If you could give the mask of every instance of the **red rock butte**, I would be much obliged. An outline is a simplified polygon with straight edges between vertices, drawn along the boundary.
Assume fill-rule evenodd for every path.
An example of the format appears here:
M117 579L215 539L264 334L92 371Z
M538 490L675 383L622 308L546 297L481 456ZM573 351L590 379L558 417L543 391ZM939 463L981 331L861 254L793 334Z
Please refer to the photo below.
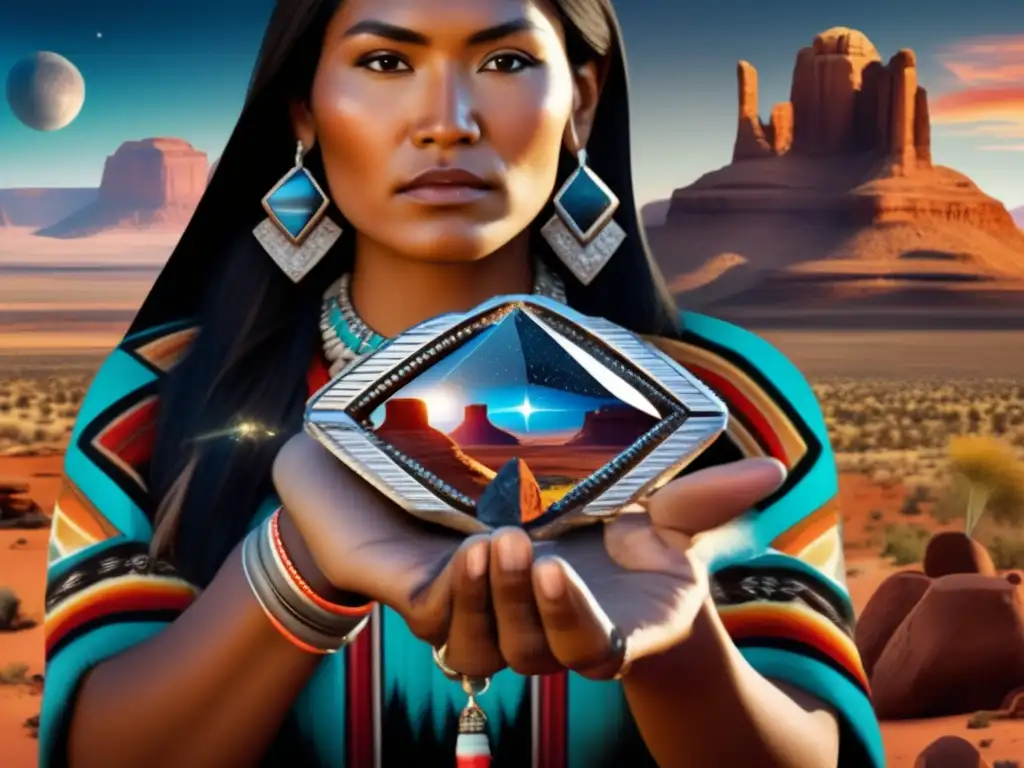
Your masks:
M665 225L649 229L649 240L673 291L686 306L730 310L724 314L755 320L766 312L847 308L911 307L919 310L951 305L992 309L1000 305L1024 307L1019 291L1024 289L1024 235L1000 202L984 194L970 179L954 170L933 164L927 91L919 84L914 51L900 50L885 63L869 39L856 30L837 26L820 34L796 55L789 101L773 106L768 122L761 120L756 69L746 61L738 63L738 120L732 162L672 194Z
M207 153L196 150L186 140L174 138L151 138L122 143L115 152L106 158L99 192L94 202L57 223L40 231L41 235L57 237L79 237L110 230L137 229L184 229L205 190L209 171Z

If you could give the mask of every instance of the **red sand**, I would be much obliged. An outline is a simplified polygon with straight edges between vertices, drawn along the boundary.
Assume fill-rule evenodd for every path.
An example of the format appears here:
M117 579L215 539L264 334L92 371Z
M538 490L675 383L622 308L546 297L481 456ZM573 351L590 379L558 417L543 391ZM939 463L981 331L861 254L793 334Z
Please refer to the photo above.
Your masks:
M45 571L48 529L28 531L0 531L0 585L11 587L22 600L21 613L40 622L34 629L11 633L0 633L0 667L19 662L29 664L29 675L43 672L43 645L42 620L45 589ZM7 768L30 768L36 765L36 741L30 737L23 721L39 712L40 698L26 687L0 685L0 762ZM44 457L6 458L0 460L0 478L29 481L31 495L44 510L52 509L58 486L62 457ZM15 544L20 539L25 539L25 544Z
M841 496L847 522L849 585L858 612L880 582L897 569L877 557L876 532L887 522L908 521L897 512L905 492L903 488L882 489L860 475L844 475L841 479ZM976 744L991 740L982 750L990 764L997 760L1024 760L1024 722L996 722L986 729L971 730L966 727L968 715L928 720L883 723L883 728L889 768L912 768L915 757L930 742L942 735L958 734ZM39 618L43 609L45 556L48 530L32 531L0 531L0 584L13 587L23 600L23 613ZM5 768L33 768L36 764L36 744L22 724L26 718L38 713L40 699L24 687L0 685L0 760ZM20 478L30 482L33 498L45 509L51 509L56 494L61 457L0 458L0 478ZM42 631L38 627L24 632L0 634L0 668L10 661L30 664L30 674L42 671ZM912 519L917 524L937 527L927 514ZM871 521L870 512L876 509L883 510L883 521ZM25 539L28 544L10 548L19 537Z

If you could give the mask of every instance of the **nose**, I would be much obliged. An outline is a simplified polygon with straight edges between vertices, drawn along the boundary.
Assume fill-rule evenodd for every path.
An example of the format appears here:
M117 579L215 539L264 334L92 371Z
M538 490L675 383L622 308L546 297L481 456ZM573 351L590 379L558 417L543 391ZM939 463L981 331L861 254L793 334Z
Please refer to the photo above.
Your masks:
M441 72L431 80L430 85L425 89L422 116L413 130L413 143L419 148L435 146L443 149L461 145L471 146L481 139L481 129L475 114L470 86L457 71Z

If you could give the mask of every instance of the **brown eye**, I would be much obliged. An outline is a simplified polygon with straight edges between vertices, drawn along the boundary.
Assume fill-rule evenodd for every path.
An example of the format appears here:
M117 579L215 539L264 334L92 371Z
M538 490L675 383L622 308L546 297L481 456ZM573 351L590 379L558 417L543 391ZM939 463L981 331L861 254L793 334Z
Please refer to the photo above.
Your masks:
M481 68L482 71L487 71L507 73L514 73L536 65L535 61L520 54L510 53L501 53L490 58Z
M393 54L379 54L362 59L358 64L372 71L384 73L392 73L406 71L410 70L409 65L398 56Z

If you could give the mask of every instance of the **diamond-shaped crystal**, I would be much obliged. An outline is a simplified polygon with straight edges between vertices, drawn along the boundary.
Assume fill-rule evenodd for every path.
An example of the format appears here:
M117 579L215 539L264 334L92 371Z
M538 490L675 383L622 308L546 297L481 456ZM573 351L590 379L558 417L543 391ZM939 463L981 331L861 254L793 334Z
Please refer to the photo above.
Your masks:
M327 205L327 199L309 173L305 168L295 168L281 181L277 187L265 200L265 207L280 228L293 240L299 240L307 231L311 224L317 220Z
M618 201L588 167L584 166L576 170L556 196L554 202L556 207L576 235L586 241L591 239L600 225L618 206Z
M415 326L342 371L307 403L304 428L345 464L406 511L427 522L471 535L507 525L521 524L536 541L558 537L575 527L610 519L660 487L707 448L727 424L727 410L715 394L663 352L606 320L585 316L558 302L534 296L497 296L467 313L444 314Z
M640 391L581 346L521 309L514 309L497 322L484 329L374 407L369 416L370 426L380 440L434 477L475 502L502 466L515 457L526 464L538 481L545 510L630 447L663 420L662 414Z

